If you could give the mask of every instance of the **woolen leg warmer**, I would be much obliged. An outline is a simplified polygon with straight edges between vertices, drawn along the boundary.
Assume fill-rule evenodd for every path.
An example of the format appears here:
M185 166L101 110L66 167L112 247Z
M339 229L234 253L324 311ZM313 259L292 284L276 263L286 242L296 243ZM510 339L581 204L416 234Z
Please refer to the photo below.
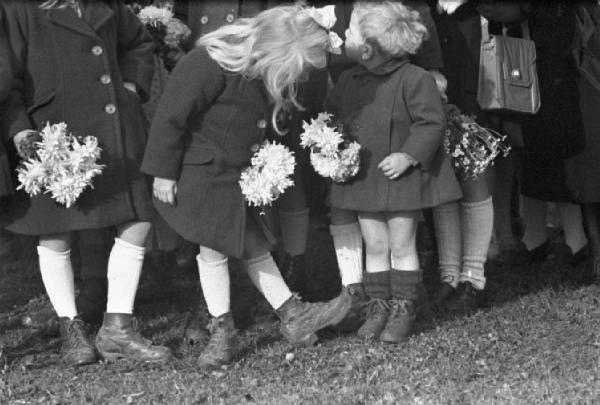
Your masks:
M460 277L460 282L471 282L476 289L483 289L485 286L484 265L487 258L487 252L492 235L494 220L493 215L494 215L492 198L491 197L483 201L467 203L460 203L461 213L461 223L463 246L462 271Z
M458 284L461 271L462 259L462 240L460 210L458 201L445 204L433 208L433 216L435 232L438 250L438 264L440 275L440 281L447 283L456 288Z

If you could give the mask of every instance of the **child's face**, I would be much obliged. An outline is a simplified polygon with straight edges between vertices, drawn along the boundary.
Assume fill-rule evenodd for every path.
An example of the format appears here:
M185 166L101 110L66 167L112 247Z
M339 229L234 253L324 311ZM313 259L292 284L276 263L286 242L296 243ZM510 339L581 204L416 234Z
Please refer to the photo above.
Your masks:
M349 26L345 33L346 39L344 44L346 55L350 58L360 63L363 61L362 54L362 49L365 44L365 41L361 35L358 23L358 17L355 12L353 12L350 21Z

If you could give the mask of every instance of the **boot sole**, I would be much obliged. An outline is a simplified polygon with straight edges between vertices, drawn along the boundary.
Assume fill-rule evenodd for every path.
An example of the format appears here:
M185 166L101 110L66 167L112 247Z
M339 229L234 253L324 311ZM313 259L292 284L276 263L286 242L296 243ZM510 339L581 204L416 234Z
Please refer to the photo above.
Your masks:
M155 359L140 359L133 357L128 356L120 353L100 352L100 357L106 362L114 362L123 359L138 361L148 363L165 363L171 360L171 357L167 358Z

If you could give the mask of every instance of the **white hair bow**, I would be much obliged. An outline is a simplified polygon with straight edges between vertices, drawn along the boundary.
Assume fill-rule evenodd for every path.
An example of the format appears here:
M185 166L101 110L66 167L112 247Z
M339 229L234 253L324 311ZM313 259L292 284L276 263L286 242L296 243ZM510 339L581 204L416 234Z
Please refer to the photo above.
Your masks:
M343 40L334 32L330 31L336 22L335 9L335 5L329 5L320 8L310 7L305 10L308 14L315 22L328 31L330 45L329 43L328 51L335 54L341 54L341 45L343 44Z

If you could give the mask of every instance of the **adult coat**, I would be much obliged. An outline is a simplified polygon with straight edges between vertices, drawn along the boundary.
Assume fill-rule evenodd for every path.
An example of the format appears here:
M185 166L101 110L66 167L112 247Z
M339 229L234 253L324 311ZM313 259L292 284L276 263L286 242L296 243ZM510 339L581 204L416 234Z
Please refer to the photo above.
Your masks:
M3 106L2 108L3 102L9 93L12 83L12 70L10 62L10 55L5 33L3 28L0 24L0 121L2 120ZM4 143L0 140L0 197L12 194L13 188L8 160L7 152ZM0 13L2 12L0 8Z
M10 215L3 215L3 221L9 230L19 233L40 235L120 224L129 221L150 219L153 213L147 180L139 170L146 138L146 126L140 106L141 98L146 98L153 71L153 41L137 18L120 0L86 1L81 19L72 8L45 10L39 8L39 1L2 1L1 6L5 14L2 23L6 28L14 64L14 80L5 111L4 129L5 141L25 129L40 129L46 123L65 122L75 134L97 136L102 152L99 163L106 165L104 172L93 180L94 189L85 189L76 205L68 209L56 203L47 194L31 198L22 191L11 197ZM125 89L123 82L134 82L137 86L138 94Z
M461 192L448 156L441 147L446 123L445 110L433 76L423 69L411 64L407 59L394 59L371 71L361 66L357 66L342 73L328 100L328 110L341 120L351 139L356 139L361 145L361 167L357 175L345 184L333 184L331 191L331 205L337 208L373 212L410 211L433 207L461 198ZM385 157L396 152L407 153L419 163L394 180L388 179L377 166Z
M265 137L271 117L271 111L265 88L261 80L246 80L241 75L223 71L202 46L193 50L179 61L171 75L157 109L152 124L142 167L142 171L152 176L177 180L176 206L172 206L155 199L155 207L172 228L188 240L238 258L242 258L247 217L249 210L238 183L242 169L250 165L250 159Z

